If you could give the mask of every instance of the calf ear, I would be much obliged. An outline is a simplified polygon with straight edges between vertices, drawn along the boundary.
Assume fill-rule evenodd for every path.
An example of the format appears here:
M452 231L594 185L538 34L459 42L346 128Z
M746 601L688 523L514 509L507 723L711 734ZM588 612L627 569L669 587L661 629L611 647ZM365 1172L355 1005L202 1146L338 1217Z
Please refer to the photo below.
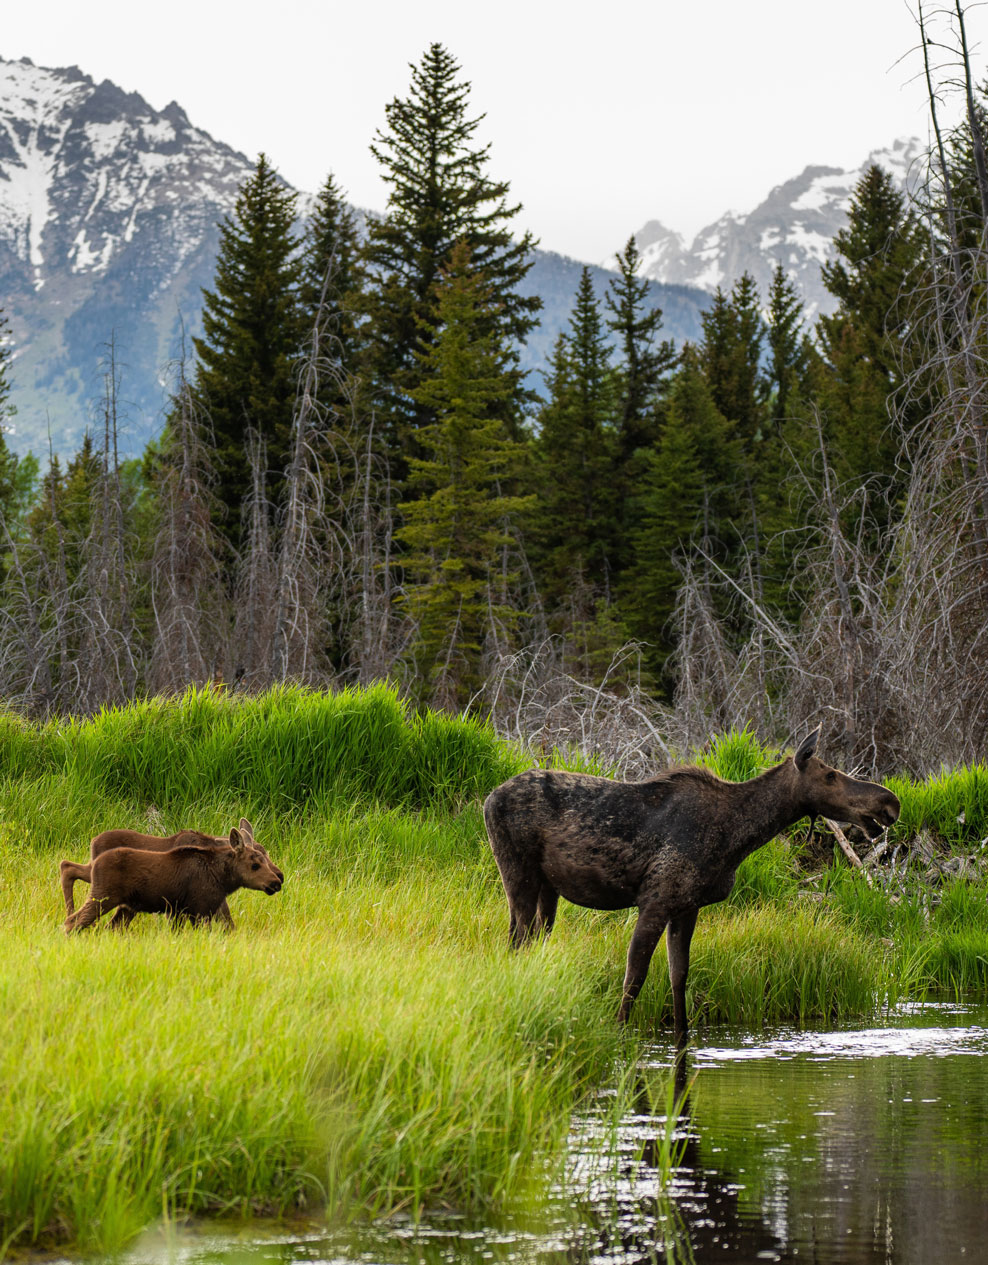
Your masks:
M238 828L234 827L230 833L230 843L233 848L237 850L243 849L245 845L243 836Z
M810 757L815 753L821 729L820 724L801 741L794 754L793 759L798 771L804 770Z
M253 839L254 835L252 826L248 819L241 817L239 824L239 830L248 838Z

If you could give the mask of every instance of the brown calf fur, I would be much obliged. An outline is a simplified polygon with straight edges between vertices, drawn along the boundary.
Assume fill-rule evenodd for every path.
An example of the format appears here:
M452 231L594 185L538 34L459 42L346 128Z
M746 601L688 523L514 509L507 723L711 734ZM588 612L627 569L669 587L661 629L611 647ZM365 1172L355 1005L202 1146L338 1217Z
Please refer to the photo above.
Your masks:
M114 908L127 910L127 923L138 912L165 913L174 921L187 917L197 924L212 919L227 896L243 886L272 895L281 889L283 878L264 851L233 828L228 845L206 847L184 844L162 852L123 847L114 848L101 854L91 864L91 895L82 907L65 920L65 932L81 931Z
M195 830L184 830L167 837L149 835L128 829L112 829L101 833L92 839L90 846L90 864L78 864L65 860L60 863L60 881L68 917L74 913L74 899L73 890L75 881L91 882L91 863L102 853L118 847L126 847L155 852L169 851L177 846L224 847L230 844L227 836L211 836ZM245 818L240 818L239 829L245 840L259 849L268 857L267 851L254 839L252 824ZM235 926L225 897L214 916L231 930ZM111 925L117 927L128 924L134 915L122 907L114 916ZM279 878L283 880L283 873L275 866Z
M699 766L677 767L638 783L620 783L584 774L542 769L524 771L493 791L484 804L485 823L509 905L511 944L518 947L536 935L551 932L559 896L584 907L613 910L637 906L639 915L631 940L618 1019L624 1023L643 984L657 943L665 929L676 1035L682 1045L687 1037L686 992L690 944L699 908L727 898L742 860L800 818L821 816L859 825L873 838L898 818L900 806L895 795L879 784L857 780L831 768L815 757L819 728L802 740L793 757L745 783L726 782Z

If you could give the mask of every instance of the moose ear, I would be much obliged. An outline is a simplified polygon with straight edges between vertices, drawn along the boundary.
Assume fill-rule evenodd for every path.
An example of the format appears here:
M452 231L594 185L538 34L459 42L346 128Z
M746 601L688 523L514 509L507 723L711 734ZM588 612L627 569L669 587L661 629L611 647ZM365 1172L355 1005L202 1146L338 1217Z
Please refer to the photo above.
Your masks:
M252 839L254 836L252 826L248 819L241 817L239 824L239 829L245 836Z
M822 725L819 725L804 738L795 751L793 759L797 769L803 772L810 757L815 753Z
M239 829L235 827L230 830L230 844L234 849L239 850L244 847L244 839Z

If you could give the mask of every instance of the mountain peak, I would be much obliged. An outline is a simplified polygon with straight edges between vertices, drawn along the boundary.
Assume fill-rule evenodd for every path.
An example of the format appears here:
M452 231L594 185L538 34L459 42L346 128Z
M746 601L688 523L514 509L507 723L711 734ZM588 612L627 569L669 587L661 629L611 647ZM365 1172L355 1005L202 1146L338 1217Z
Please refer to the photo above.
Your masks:
M922 175L927 148L916 138L898 138L889 147L873 150L859 166L850 170L824 165L807 165L800 174L771 189L763 201L747 214L729 211L699 232L688 248L680 236L653 219L634 235L642 255L640 275L669 284L687 284L711 291L718 287L729 288L747 270L755 279L763 296L767 294L774 268L780 263L802 291L807 319L832 310L835 301L822 285L819 267L833 257L833 238L845 224L852 192L867 169L874 164L887 169L903 192L912 192Z

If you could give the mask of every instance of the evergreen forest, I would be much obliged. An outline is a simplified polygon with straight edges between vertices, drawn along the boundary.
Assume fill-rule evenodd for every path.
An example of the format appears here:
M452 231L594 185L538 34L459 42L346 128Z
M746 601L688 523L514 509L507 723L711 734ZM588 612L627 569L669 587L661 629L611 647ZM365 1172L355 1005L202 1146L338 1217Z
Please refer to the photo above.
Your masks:
M92 715L108 705L208 684L255 693L283 681L330 689L388 679L417 707L489 718L500 733L544 748L573 746L628 775L640 775L732 726L783 743L822 719L835 763L915 772L980 759L988 720L988 265L984 95L969 81L963 125L941 129L932 72L928 70L934 143L920 191L909 201L878 166L862 177L823 277L835 310L811 320L781 260L766 294L745 274L714 294L696 345L673 346L648 298L634 237L615 253L615 278L601 303L585 270L565 329L538 381L522 373L518 351L539 320L539 300L519 292L535 247L478 131L467 78L447 48L433 43L390 105L371 146L390 190L385 211L361 229L332 173L305 225L269 157L261 154L222 230L213 287L205 293L202 328L173 367L165 428L138 461L117 457L121 382L109 330L100 418L72 458L15 456L0 437L0 698L29 716ZM0 330L0 419L15 372Z

